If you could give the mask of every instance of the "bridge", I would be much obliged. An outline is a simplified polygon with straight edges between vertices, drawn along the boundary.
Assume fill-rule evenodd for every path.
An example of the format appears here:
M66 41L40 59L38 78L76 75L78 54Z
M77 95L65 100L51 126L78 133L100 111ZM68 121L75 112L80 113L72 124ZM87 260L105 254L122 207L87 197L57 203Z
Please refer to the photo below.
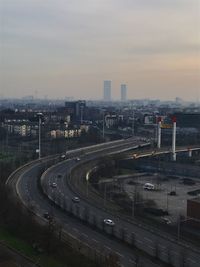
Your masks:
M71 240L72 246L78 240L84 244L91 257L97 255L102 256L109 253L115 253L119 258L122 266L137 266L138 260L142 266L168 266L169 262L173 266L178 267L184 259L186 266L195 267L199 266L200 260L200 252L199 248L183 240L179 241L172 235L166 232L124 216L122 216L114 205L104 206L101 197L94 197L93 193L88 190L86 176L87 173L98 165L100 160L103 158L132 150L144 149L151 144L139 138L130 138L74 150L66 152L67 157L64 161L57 155L48 157L28 163L17 170L8 178L7 184L12 190L14 197L18 198L25 207L32 208L40 223L48 223L44 216L44 212L49 212L54 219L63 225L63 231L62 236L63 240ZM115 223L115 227L111 227L103 223L105 218L112 219ZM170 153L169 149L154 153ZM152 155L152 152L144 152L142 156ZM38 178L43 192L39 191L37 176ZM181 148L180 152L189 150L186 148ZM75 202L75 196L79 201Z

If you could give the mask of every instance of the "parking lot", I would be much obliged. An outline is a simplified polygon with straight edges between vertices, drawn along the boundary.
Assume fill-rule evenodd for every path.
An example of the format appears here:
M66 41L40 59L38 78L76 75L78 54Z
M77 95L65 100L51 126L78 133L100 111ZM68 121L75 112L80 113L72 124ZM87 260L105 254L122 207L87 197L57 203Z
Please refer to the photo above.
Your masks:
M183 177L172 176L168 177L161 174L156 173L152 175L147 175L140 177L134 177L131 179L127 179L124 183L124 188L128 195L132 198L135 192L139 192L143 199L144 200L150 200L155 201L157 209L158 208L169 211L169 215L166 217L173 223L177 222L178 215L186 216L187 212L187 200L196 197L186 194L190 191L196 190L200 189L200 179L191 178L196 183L193 185L188 185L183 183ZM154 185L155 189L153 190L146 190L143 188L145 183L150 183ZM176 195L169 195L173 190Z

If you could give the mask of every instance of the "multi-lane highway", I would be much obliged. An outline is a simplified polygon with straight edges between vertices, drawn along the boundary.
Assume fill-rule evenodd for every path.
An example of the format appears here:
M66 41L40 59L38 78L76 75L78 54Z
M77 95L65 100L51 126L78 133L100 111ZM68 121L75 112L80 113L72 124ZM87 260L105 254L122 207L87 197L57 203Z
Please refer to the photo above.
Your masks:
M136 140L124 140L89 148L68 152L68 159L60 163L56 164L43 173L41 180L41 184L44 191L48 198L43 195L38 187L38 180L41 173L41 167L45 163L38 162L26 168L24 172L20 173L20 177L16 181L16 190L18 195L25 205L34 207L35 212L41 219L47 211L63 225L64 230L81 239L92 248L96 248L97 252L102 253L114 252L119 256L121 263L125 266L135 266L139 255L142 266L165 266L164 262L169 262L175 266L180 266L181 262L185 262L186 266L195 267L199 266L200 260L199 251L192 248L185 244L179 244L171 237L166 234L162 233L135 223L131 223L103 209L79 195L80 202L74 202L73 199L76 195L67 181L70 177L71 170L81 165L85 162L94 161L103 155L121 152L143 144L143 142ZM102 221L106 218L112 219L115 223L115 227L106 226ZM134 250L128 247L126 242L145 252L141 255L140 251ZM62 208L62 210L52 205L49 199ZM82 223L83 220L89 223L86 225ZM110 236L117 237L111 239ZM57 184L54 188L53 183ZM80 160L76 158L79 156ZM73 214L76 216L69 216ZM116 241L123 240L123 242Z

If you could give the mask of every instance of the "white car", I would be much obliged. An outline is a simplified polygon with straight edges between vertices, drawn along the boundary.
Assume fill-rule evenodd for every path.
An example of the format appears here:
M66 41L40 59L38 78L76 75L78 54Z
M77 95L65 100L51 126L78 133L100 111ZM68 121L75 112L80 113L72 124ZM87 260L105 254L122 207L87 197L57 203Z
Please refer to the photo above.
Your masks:
M73 197L72 200L73 202L78 203L80 202L80 198L78 197Z
M57 186L57 185L54 181L51 185L52 188L56 188Z
M171 221L166 217L162 217L163 222L167 224L171 224Z
M109 226L114 226L115 224L113 220L109 219L104 219L103 223L104 221L104 225L105 224Z
M77 156L76 161L80 161L80 158L78 157Z

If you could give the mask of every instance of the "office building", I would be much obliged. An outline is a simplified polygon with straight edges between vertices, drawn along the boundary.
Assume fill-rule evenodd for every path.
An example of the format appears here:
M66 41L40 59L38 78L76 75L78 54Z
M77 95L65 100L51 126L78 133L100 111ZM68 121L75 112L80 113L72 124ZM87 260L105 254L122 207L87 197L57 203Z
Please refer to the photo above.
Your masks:
M70 121L82 121L85 112L86 106L86 102L84 100L80 100L78 101L66 101L65 104L65 111L66 111L69 116L70 114Z
M121 101L126 101L127 99L127 88L126 84L121 84Z
M103 100L106 101L111 101L111 81L110 80L106 80L105 82L104 80L104 93Z

